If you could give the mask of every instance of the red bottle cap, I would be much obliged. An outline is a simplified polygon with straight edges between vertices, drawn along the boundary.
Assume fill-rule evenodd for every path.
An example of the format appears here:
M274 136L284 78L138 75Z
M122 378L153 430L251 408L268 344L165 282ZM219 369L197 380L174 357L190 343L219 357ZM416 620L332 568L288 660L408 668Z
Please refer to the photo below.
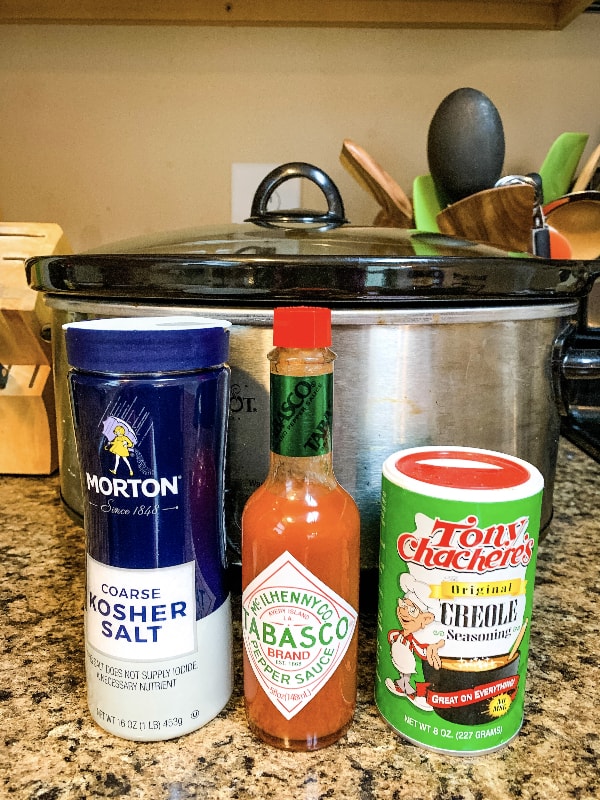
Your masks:
M320 307L297 306L274 308L273 343L275 347L298 348L322 348L331 346L331 309Z

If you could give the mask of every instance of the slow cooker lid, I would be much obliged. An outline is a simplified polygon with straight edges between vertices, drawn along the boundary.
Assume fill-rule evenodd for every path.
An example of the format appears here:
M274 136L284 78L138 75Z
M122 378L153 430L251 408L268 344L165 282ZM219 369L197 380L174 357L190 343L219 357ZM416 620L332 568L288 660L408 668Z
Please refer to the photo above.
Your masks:
M410 300L547 299L585 295L592 275L589 263L573 261L544 261L524 255L516 255L442 235L394 229L342 227L324 232L294 228L266 229L250 223L133 240L77 255L37 257L28 261L27 272L30 287L40 291L81 296L213 301L304 302L336 303Z
M584 295L591 285L594 262L546 261L523 254L515 254L440 234L390 228L358 227L346 224L340 193L326 174L309 164L284 165L265 179L258 188L251 211L253 223L187 230L120 242L77 255L37 257L27 263L28 284L35 290L87 297L209 302L353 304L430 300L551 300ZM327 196L328 210L325 214L305 210L272 213L266 210L269 193L284 180L299 173L317 182Z

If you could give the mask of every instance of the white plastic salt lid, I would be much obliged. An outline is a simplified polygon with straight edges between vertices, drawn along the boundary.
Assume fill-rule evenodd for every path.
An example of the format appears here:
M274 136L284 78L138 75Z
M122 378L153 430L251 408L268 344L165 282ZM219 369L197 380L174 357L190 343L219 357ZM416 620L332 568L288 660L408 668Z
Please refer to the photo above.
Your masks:
M113 374L124 374L189 371L217 366L226 362L229 356L229 321L186 315L167 315L151 317L124 317L95 319L64 324L68 363L75 368L86 371Z

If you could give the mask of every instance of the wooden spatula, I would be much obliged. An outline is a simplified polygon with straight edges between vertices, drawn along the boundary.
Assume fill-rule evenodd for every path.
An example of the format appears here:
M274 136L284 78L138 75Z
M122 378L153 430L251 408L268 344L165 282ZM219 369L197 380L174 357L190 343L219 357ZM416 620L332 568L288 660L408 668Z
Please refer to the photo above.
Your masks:
M437 223L442 233L467 239L471 241L495 246L509 251L532 252L532 230L535 199L535 189L530 185L516 184L488 189L469 196L443 209L437 216Z
M572 193L577 193L586 190L595 173L596 169L600 162L600 145L598 145L593 152L585 164L575 182L571 190Z
M413 226L413 211L411 202L400 186L365 150L350 139L344 139L340 156L340 161L345 168L364 189L371 194L381 208L377 218L377 224L382 226L408 228Z

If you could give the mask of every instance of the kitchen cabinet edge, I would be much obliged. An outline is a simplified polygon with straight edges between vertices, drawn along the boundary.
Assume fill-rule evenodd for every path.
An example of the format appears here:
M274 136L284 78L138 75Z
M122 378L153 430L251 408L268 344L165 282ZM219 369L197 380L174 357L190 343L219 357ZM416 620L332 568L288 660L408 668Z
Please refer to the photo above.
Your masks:
M144 24L185 25L365 27L562 30L590 5L590 0L500 0L493 2L486 0L424 0L420 2L405 0L314 0L240 0L149 0L143 3L131 3L123 0L4 0L0 5L0 23L39 24Z

